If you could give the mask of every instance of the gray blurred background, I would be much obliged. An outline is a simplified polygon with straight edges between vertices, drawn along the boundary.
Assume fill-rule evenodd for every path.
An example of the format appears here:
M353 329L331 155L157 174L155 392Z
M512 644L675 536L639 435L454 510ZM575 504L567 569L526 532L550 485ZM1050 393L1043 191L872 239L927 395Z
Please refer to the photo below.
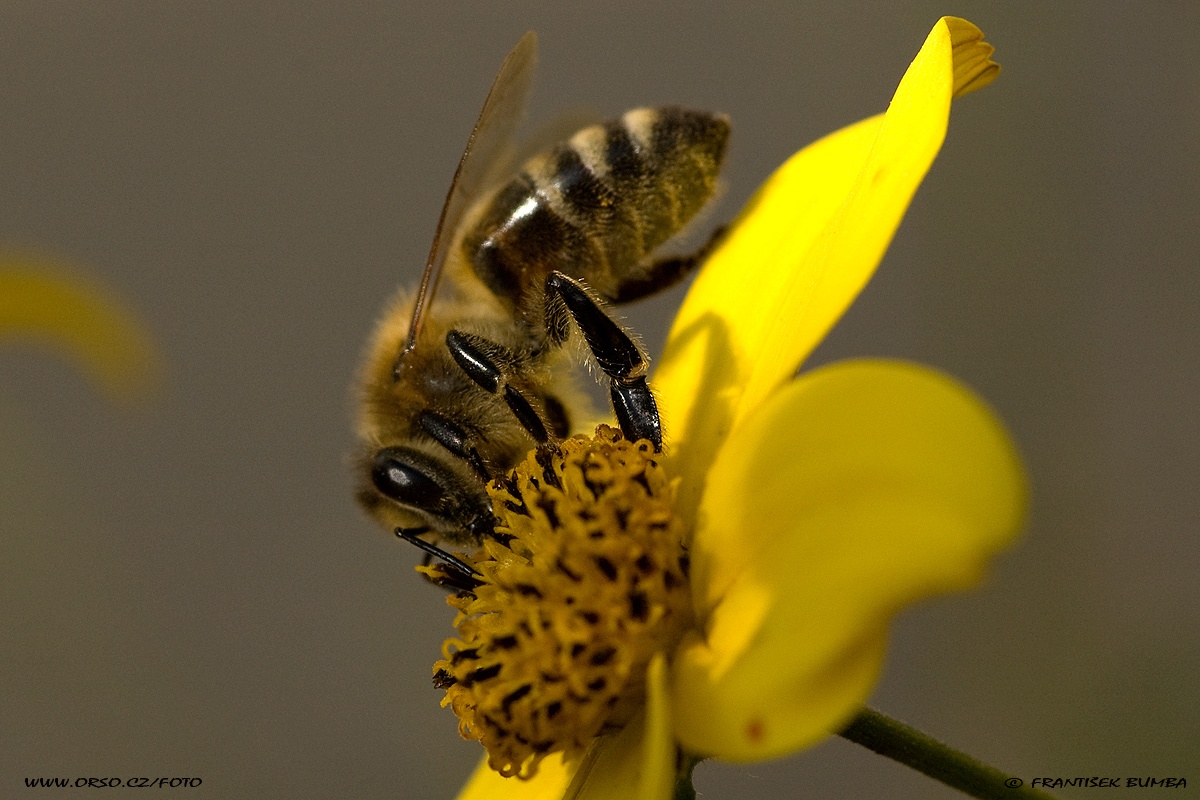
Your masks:
M956 104L947 141L873 283L817 353L814 363L863 354L913 358L959 375L996 406L1024 450L1035 488L1028 536L998 563L983 591L910 609L896 624L886 674L871 703L1020 776L1176 776L1200 787L1200 499L1200 335L1199 4L898 2L890 3L631 4L269 3L7 2L0 5L0 245L35 249L73 261L136 307L163 349L169 374L165 394L144 413L112 408L72 366L29 349L0 350L0 796L76 796L22 788L27 776L200 776L193 798L451 798L480 755L478 744L461 741L428 676L452 617L440 594L411 573L418 554L374 529L353 505L345 458L352 445L350 387L364 340L393 287L416 280L460 148L503 55L526 28L540 31L542 62L530 119L585 106L609 116L639 104L677 103L728 111L736 125L725 199L712 218L726 220L780 161L811 139L882 109L937 17L954 12L983 27L1006 71L993 86ZM771 765L701 765L696 786L709 798L959 797L956 793L839 739ZM679 293L637 307L629 318L657 352Z

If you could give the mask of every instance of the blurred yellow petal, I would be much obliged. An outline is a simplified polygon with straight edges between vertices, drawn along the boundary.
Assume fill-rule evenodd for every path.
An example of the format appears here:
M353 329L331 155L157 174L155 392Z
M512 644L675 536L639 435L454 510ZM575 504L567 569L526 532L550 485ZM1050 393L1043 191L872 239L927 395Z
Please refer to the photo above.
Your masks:
M667 432L684 480L680 498L686 507L698 497L707 467L724 438L788 378L849 306L872 274L945 136L952 97L986 85L999 70L979 29L964 20L947 17L937 23L901 81L886 114L861 121L808 146L785 163L752 198L694 283L676 320L654 379Z
M147 331L119 299L78 275L68 273L55 263L22 257L0 256L0 343L27 342L52 348L80 365L91 379L115 401L127 403L145 398L157 389L161 380L161 367L158 354Z
M652 660L647 673L647 698L644 710L619 732L599 741L595 759L581 771L564 800L669 800L673 793L675 777L675 750L672 735L666 684L665 658L660 654Z
M551 754L540 763L536 776L528 781L515 778L505 778L488 766L488 758L484 757L458 796L458 800L561 800L576 773L578 762L565 763L561 754Z
M677 737L688 750L737 762L775 757L813 743L843 724L866 699L881 663L886 623L900 607L930 595L966 588L979 581L989 558L1014 538L1024 517L1027 489L1020 461L1005 431L983 402L953 379L925 367L895 361L863 360L838 363L809 373L779 390L730 438L712 466L693 543L693 590L705 634L685 641L672 664L672 713Z

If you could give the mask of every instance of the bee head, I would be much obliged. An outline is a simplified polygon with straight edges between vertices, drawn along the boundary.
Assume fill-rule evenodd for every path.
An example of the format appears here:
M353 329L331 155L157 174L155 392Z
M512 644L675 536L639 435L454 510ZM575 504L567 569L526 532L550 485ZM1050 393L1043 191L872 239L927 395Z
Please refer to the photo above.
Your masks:
M395 446L379 449L370 456L364 470L370 482L360 489L359 497L365 508L388 528L412 527L415 520L418 527L426 527L442 539L456 543L477 543L491 530L493 519L491 504L480 480L450 456L439 457L422 449L409 446Z

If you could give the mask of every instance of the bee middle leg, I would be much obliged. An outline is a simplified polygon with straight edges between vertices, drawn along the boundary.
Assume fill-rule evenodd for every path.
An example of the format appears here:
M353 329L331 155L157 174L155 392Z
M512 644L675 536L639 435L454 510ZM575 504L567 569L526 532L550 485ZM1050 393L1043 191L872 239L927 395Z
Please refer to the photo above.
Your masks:
M565 339L566 329L561 318L563 307L582 331L586 343L601 370L610 380L610 396L620 429L629 441L649 439L657 450L661 450L662 438L661 423L656 403L645 378L650 363L636 342L605 310L601 301L585 288L583 284L555 270L548 277L545 284L546 302L546 326L552 338Z
M543 420L525 395L510 382L509 378L516 359L514 355L501 345L477 335L452 329L446 336L446 344L456 362L474 382L489 393L501 395L519 422L539 445L550 441L550 435Z

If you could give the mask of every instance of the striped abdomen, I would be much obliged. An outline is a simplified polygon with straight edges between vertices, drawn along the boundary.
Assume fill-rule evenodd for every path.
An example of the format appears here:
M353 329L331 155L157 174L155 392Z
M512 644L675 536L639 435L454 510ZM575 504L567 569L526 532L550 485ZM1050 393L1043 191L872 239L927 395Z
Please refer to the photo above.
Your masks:
M515 309L532 296L538 296L548 273L554 269L585 280L602 295L614 299L622 282L641 277L646 256L684 226L712 196L731 128L725 115L674 108L630 110L620 119L584 128L563 144L526 162L521 172L493 195L461 243L476 275L499 297Z

